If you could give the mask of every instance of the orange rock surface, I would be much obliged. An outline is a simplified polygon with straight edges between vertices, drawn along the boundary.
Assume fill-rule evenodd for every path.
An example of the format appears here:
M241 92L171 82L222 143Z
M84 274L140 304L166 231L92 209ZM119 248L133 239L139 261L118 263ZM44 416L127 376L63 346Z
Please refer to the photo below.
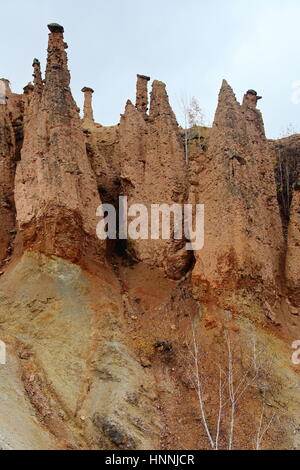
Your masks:
M153 82L148 113L148 76L138 75L135 105L129 100L120 121L114 127L96 123L92 103L93 89L84 86L84 112L82 118L71 93L63 26L50 24L47 64L44 81L38 59L33 59L33 83L26 84L23 95L12 93L8 80L1 79L0 131L0 359L6 351L6 364L0 364L0 449L85 449L137 450L146 449L300 449L300 377L292 346L300 335L300 234L299 203L300 137L296 135L276 141L266 139L262 114L256 107L260 98L254 90L247 90L240 105L227 81L222 83L217 110L212 128L194 126L190 129L181 129L170 105L165 84L157 80ZM118 211L119 196L127 196L129 204L185 204L205 204L205 241L203 250L187 252L184 240L160 239L98 240L96 208L103 202L113 204Z
M24 127L24 141L16 174L15 193L17 212L17 219L25 247L60 256L73 260L79 260L89 249L99 254L102 248L100 241L96 239L95 228L97 223L96 210L100 203L96 180L88 159L78 111L69 87L70 75L67 66L67 58L62 30L54 31L49 34L48 54L45 83L42 83L38 63L34 62L35 87L26 111Z

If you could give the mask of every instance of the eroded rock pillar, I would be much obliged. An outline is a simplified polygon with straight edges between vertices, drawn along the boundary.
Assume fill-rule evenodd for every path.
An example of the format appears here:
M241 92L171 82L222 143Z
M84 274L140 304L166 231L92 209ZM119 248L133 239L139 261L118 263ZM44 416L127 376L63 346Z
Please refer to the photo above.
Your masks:
M92 103L92 99L94 91L93 89L88 87L85 87L81 90L84 94L84 119L90 121L94 122L93 110Z
M136 96L136 108L143 113L144 117L145 116L147 115L148 107L148 81L150 81L150 77L143 75L137 74Z

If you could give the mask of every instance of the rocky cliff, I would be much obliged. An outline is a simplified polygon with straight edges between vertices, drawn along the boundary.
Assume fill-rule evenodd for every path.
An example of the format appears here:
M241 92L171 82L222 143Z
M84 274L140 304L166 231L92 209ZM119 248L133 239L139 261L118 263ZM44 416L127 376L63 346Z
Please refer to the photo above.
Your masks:
M184 150L175 116L170 106L164 83L155 80L152 87L149 116L146 113L147 105L141 96L146 96L146 87L141 94L139 82L143 80L146 86L147 81L138 76L137 93L137 105L135 106L128 100L124 114L121 118L119 133L120 132L121 181L123 194L128 196L128 205L143 203L150 211L151 204L182 204L188 201L187 169L184 160ZM181 241L174 240L172 232L169 240L162 240L160 231L160 240L131 240L128 248L135 258L150 265L163 268L170 278L179 278L187 271L191 264L191 257ZM170 231L174 231L174 225Z
M0 235L0 340L6 344L6 364L0 364L0 448L7 449L290 449L300 448L300 387L299 366L292 362L292 344L300 335L300 267L299 172L300 136L270 142L265 136L263 118L256 106L260 98L254 90L247 91L240 105L226 80L222 85L212 129L195 127L186 131L179 127L169 101L165 84L157 80L153 81L149 109L148 86L150 77L137 75L135 105L128 100L118 125L106 127L95 121L92 103L93 89L85 85L83 118L72 96L63 26L50 24L47 64L44 80L38 59L33 60L33 82L25 86L23 94L13 94L6 79L1 79L0 126L0 209L2 220ZM99 240L96 234L98 219L96 211L101 202L113 204L118 215L118 200L127 196L127 206L142 205L148 209L154 204L205 204L205 242L202 250L186 251L187 237L175 238L175 224L171 222L170 237L153 239Z
M96 253L101 251L100 243L95 238L96 210L100 203L96 180L86 153L84 138L77 107L74 101L69 87L70 77L67 65L66 44L63 39L63 28L55 25L50 25L47 65L45 78L42 82L38 61L34 60L34 89L25 110L24 140L21 152L21 159L17 167L15 185L15 197L17 209L17 218L25 249L30 247L47 254L58 255L74 261L79 260L90 249Z
M6 104L0 104L0 130L1 134L0 145L0 150L1 158L0 162L1 168L1 181L0 179L1 197L0 210L1 216L0 255L0 259L2 263L11 254L12 250L11 242L13 238L15 227L15 214L14 191L14 178L16 162L16 141L11 118Z
M214 123L210 135L210 143L206 158L206 164L198 178L203 182L199 187L200 200L206 205L206 241L204 249L199 253L193 276L197 283L198 272L200 278L213 288L220 287L224 289L228 283L229 289L238 288L239 283L245 286L253 281L260 279L271 287L276 285L279 276L280 262L283 246L282 229L278 207L274 174L275 154L265 136L260 112L256 108L256 103L252 106L248 100L249 93L246 95L242 107L237 101L230 86L224 80L219 96L219 101Z

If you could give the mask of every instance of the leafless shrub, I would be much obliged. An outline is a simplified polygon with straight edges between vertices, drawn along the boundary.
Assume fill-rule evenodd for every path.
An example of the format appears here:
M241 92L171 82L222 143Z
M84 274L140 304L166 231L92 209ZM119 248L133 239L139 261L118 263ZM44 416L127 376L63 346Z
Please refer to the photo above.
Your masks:
M235 426L237 414L237 406L249 387L258 387L259 376L265 370L270 368L272 359L266 361L263 355L264 351L258 351L256 337L254 332L252 336L252 346L246 369L243 372L237 365L230 333L226 331L224 335L224 343L226 350L226 366L224 371L221 364L215 365L218 370L218 390L213 390L218 396L218 408L216 411L216 422L213 431L207 419L207 405L205 397L204 380L200 365L204 358L198 342L196 336L194 324L192 324L191 332L192 336L188 349L191 360L189 364L189 369L190 379L193 384L196 393L199 409L200 419L210 446L214 450L220 449L220 438L221 426L226 424L224 421L225 410L229 420L229 425L226 438L228 450L234 450L234 444ZM263 440L275 417L274 413L265 426L263 422L267 419L265 411L265 396L263 396L263 403L261 413L255 434L255 447L258 451L261 448Z
M193 128L205 125L205 116L201 107L197 99L193 97L189 100L182 96L180 101L184 122L184 137L185 159L187 164L189 161L189 155L188 146L190 131L191 128Z

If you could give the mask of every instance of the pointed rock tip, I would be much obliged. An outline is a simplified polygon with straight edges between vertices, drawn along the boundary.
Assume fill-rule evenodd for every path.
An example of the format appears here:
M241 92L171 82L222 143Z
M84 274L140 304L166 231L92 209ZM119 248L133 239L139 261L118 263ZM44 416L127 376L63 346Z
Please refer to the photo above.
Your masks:
M39 67L40 65L40 61L36 58L34 58L33 61L32 66L38 65Z
M137 109L134 105L131 100L128 99L126 102L125 108L123 116L129 114L133 112L135 113L136 111L139 115L139 113Z
M127 107L131 107L135 108L135 107L130 99L129 98L126 102L125 110Z
M60 25L57 23L51 23L47 25L49 30L50 30L51 33L64 33L64 27Z
M23 86L23 90L26 94L27 91L34 90L34 86L32 82L30 82L26 85L25 86L24 88Z
M221 90L227 89L232 91L233 93L233 90L231 86L227 81L228 80L223 79L222 82L221 86Z
M220 97L224 97L226 96L232 98L237 102L236 96L233 90L233 89L228 82L224 79L222 82L221 88L219 94Z
M132 112L132 110L136 111L138 112L136 108L133 104L131 100L128 99L126 102L124 112L120 114L121 118L124 118Z

